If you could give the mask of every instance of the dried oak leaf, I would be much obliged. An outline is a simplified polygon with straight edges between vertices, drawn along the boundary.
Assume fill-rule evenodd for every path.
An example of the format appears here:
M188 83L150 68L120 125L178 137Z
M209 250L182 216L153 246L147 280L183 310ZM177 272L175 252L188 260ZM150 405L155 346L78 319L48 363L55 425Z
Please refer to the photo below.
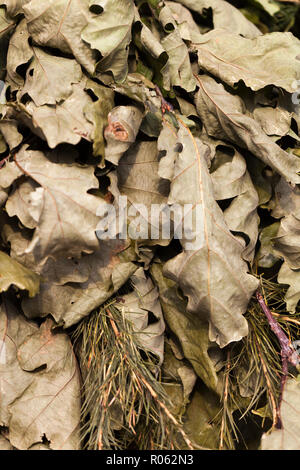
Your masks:
M291 314L296 313L297 306L300 299L300 269L291 269L285 260L278 273L277 279L278 283L284 284L289 286L285 295L286 308Z
M178 29L176 29L165 36L160 42L168 55L168 61L161 70L165 89L169 90L171 86L179 86L190 92L195 90L196 86L196 81L191 66L188 49L181 37Z
M168 326L178 339L185 357L191 364L196 373L210 389L217 391L218 381L214 365L209 356L208 350L211 344L208 337L208 323L202 320L199 317L188 312L186 308L186 301L178 296L177 287L173 281L163 276L162 272L163 266L155 262L151 265L150 272L152 277L159 290L159 296L165 320Z
M51 105L55 105L67 99L72 94L73 90L72 85L80 82L82 77L82 71L80 65L73 59L56 56L45 51L41 48L37 47L32 47L32 53L33 57L27 70L25 83L21 91L18 96L20 100L26 94L30 95L36 106Z
M99 165L102 169L105 166L104 161L107 151L105 148L104 134L104 130L108 122L108 115L114 105L114 93L111 89L101 85L92 80L88 80L85 86L85 90L91 90L92 92L97 98L93 103L87 104L84 109L84 115L94 126L94 128L90 135L93 142L93 154L96 156L102 156L101 161Z
M255 91L259 90L269 85L273 85L282 88L291 93L295 91L293 86L295 81L300 75L300 61L297 57L300 49L300 41L291 33L286 33L276 32L249 39L241 36L232 32L215 29L202 36L201 40L194 46L198 52L198 60L200 67L231 86L237 83L241 80L250 88Z
M97 250L90 255L84 256L75 262L76 268L74 273L74 263L68 261L65 265L62 261L60 266L63 271L59 276L58 283L55 279L57 267L49 265L43 270L44 280L41 284L40 293L33 299L25 299L22 304L23 311L28 318L34 318L51 314L55 319L57 323L61 324L66 328L75 324L108 299L127 281L137 268L135 262L137 256L126 240L110 240L99 242ZM88 278L81 280L78 273Z
M158 171L158 175L162 178L172 180L174 172L174 164L176 159L178 155L178 152L181 148L179 143L178 147L178 138L177 134L172 125L164 118L162 125L162 129L158 138L157 145L159 151L163 158L160 158Z
M10 195L6 205L6 211L10 217L17 216L24 226L33 229L37 227L37 222L30 213L31 198L32 194L39 186L36 182L30 179L24 181L20 180L16 182L13 192Z
M286 180L295 184L300 183L300 160L294 155L287 152L282 149L269 137L264 132L258 122L246 114L245 106L241 98L226 91L223 85L218 83L212 78L208 76L202 75L198 77L199 90L196 96L196 108L202 120L207 133L213 137L229 141L243 148L247 149L285 178Z
M31 59L33 55L33 51L29 44L29 37L26 20L23 18L17 26L13 34L10 39L7 54L7 68L6 83L10 86L12 91L17 90L23 86L25 81L23 77L17 72L20 71L19 67L23 66L28 63Z
M8 13L12 17L22 13L22 9L25 4L30 2L30 0L1 0L0 5L5 5Z
M253 117L261 126L264 132L269 136L274 136L281 137L289 134L291 130L291 124L292 114L285 109L280 106L274 108L267 106L261 107L256 107L253 112Z
M299 418L300 408L300 389L299 376L296 378L289 378L285 386L280 410L282 425L282 429L275 429L269 434L265 434L262 436L261 447L262 450L300 450L300 440L299 436L300 432Z
M24 391L28 387L33 377L23 371L19 364L17 356L17 350L26 339L36 332L37 328L33 323L29 322L20 314L4 294L0 308L0 329L1 333L0 350L0 377L1 391L0 418L1 426L8 426L10 418L9 406L14 402L17 397L21 396Z
M21 228L19 224L13 219L9 219L4 222L2 229L2 237L5 242L10 245L10 257L40 275L42 282L50 282L54 284L61 285L72 282L79 283L87 281L89 277L89 271L88 266L80 264L77 259L71 257L66 259L62 258L56 259L50 258L39 260L35 259L33 253L28 253L27 250L31 242L32 235L32 231Z
M79 373L74 353L68 336L63 333L54 333L52 329L54 325L53 321L49 319L39 327L25 320L5 298L0 311L1 347L0 377L3 400L1 400L1 421L9 430L8 437L11 444L17 449L26 450L38 443L42 444L44 435L50 443L49 448L55 450L78 450L80 446L79 428L80 412L80 384Z
M222 0L180 0L180 3L189 9L196 12L201 15L204 10L211 8L213 13L213 23L215 29L219 28L249 38L254 38L262 34L258 28L242 14L240 10L232 6L229 2Z
M187 8L180 4L173 1L166 1L165 5L169 7L173 18L176 22L178 29L183 40L192 42L196 44L201 37L201 26L195 22L191 13Z
M23 11L28 27L29 33L36 45L44 47L49 47L53 49L58 49L65 54L70 54L74 56L78 63L82 65L89 73L93 74L96 62L95 54L90 47L81 37L81 32L91 19L91 14L89 10L89 0L49 0L45 1L37 0L32 0L23 6Z
M275 253L283 258L287 263L291 269L300 269L300 257L299 253L300 241L300 190L297 186L293 188L282 178L275 187L275 191L274 202L275 206L272 211L272 217L281 218L279 228L275 238L273 238L274 249Z
M8 36L14 30L15 26L15 21L11 18L9 14L7 14L5 9L4 8L0 8L0 39L2 42L2 39Z
M102 199L87 193L90 189L98 187L98 181L94 175L94 168L72 164L64 164L51 161L51 153L47 156L39 151L30 151L25 145L15 156L15 160L6 164L0 174L0 185L5 188L10 185L15 174L22 174L39 185L30 194L31 201L28 212L37 225L30 245L26 252L33 253L37 261L50 256L66 258L72 256L79 257L83 251L89 253L98 248L98 243L95 231L99 219L96 214L98 207L105 203Z
M85 90L86 80L82 80L80 83L72 85L72 92L65 101L55 105L49 105L37 106L31 101L26 103L26 106L17 104L16 118L31 129L32 132L47 141L50 148L54 148L62 143L66 143L76 145L83 139L88 141L92 141L92 136L94 132L94 124L88 120L85 115L85 111L93 103L92 99Z
M211 175L213 184L215 199L219 201L227 199L233 199L229 205L224 211L225 220L229 229L233 232L241 234L246 238L246 246L243 252L243 258L247 261L253 262L253 260L258 234L259 218L257 212L259 200L257 192L253 185L251 178L247 169L246 161L240 153L236 151L233 147L229 147L219 141L215 142L216 150L216 154L212 163Z
M18 130L18 123L16 120L10 119L6 119L4 116L0 121L0 131L2 135L10 150L13 150L21 144L23 140L23 136Z
M91 46L92 49L99 51L102 57L97 64L97 71L102 72L112 71L115 80L121 82L126 78L128 66L128 58L129 44L131 40L131 29L134 18L134 4L133 0L110 0L101 4L96 0L89 1L91 12L97 11L89 16L87 25L82 29L81 34L82 39Z
M208 171L207 162L209 147L193 136L189 129L181 122L178 134L178 141L183 147L175 162L175 168L168 203L174 210L174 217L177 222L177 227L185 228L180 234L183 251L164 265L164 274L177 282L188 299L187 311L197 314L204 320L209 321L209 339L223 347L232 341L237 341L247 334L248 330L247 322L243 316L245 312L249 301L258 284L257 280L247 273L247 264L241 259L244 246L237 238L232 235L225 221L223 213L215 200L211 178ZM183 217L182 207L190 203L190 217Z
M300 191L298 187L291 187L282 177L275 187L274 204L272 212L272 216L280 219L279 227L275 235L272 239L272 247L275 256L285 259L278 273L278 282L289 286L285 298L288 312L295 313L300 296L300 258L299 254L300 242Z

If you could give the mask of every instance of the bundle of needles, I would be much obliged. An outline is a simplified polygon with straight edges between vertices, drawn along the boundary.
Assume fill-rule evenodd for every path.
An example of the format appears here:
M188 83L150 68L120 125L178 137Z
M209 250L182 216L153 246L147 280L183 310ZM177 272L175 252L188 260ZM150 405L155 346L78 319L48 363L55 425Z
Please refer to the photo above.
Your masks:
M131 324L120 309L115 306L116 298L111 300L80 323L73 334L73 338L83 377L82 427L81 431L83 448L90 450L110 450L139 449L144 450L173 449L192 449L193 445L183 430L181 425L170 411L171 405L167 398L159 378L159 370L157 366L157 359L146 351L140 349L137 336Z

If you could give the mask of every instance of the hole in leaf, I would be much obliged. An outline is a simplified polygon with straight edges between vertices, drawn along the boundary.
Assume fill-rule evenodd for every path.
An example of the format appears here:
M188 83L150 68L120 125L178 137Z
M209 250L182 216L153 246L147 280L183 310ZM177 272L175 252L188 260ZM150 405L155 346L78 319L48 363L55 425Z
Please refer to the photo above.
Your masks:
M174 150L175 152L180 153L183 151L183 147L182 143L178 142L179 143L176 143Z
M234 198L227 198L229 199L220 200L222 201L217 201L218 204L222 211L225 211L230 205Z
M156 317L153 313L154 312L149 311L148 314L148 325L150 325L156 323L158 322L156 321L158 321Z
M166 150L161 150L160 152L159 150L158 157L158 161L159 161L164 157L165 157L167 153Z
M27 70L29 65L29 63L24 63L26 64L22 64L18 66L17 66L16 70L17 74L21 76L24 80L25 79Z
M92 89L88 88L86 90L87 94L91 97L92 101L95 102L99 100L99 99L95 93L94 93Z
M104 11L104 8L100 5L94 4L89 7L90 12L94 14L99 15Z
M299 135L300 129L299 130L298 125L295 119L293 118L292 117L291 124L291 128L294 133L295 131L295 134Z
M48 439L46 436L45 432L42 437L42 443L48 446L49 444L50 446L51 441L49 440Z
M246 246L249 244L250 240L249 236L245 233L244 232L236 231L231 230L231 233L236 236L243 238L245 240Z

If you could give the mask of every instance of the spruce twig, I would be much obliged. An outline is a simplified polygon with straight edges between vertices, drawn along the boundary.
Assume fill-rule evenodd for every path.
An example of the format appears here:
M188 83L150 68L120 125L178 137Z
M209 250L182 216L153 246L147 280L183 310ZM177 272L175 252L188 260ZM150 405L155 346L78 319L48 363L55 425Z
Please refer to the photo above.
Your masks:
M137 335L133 330L131 323L126 319L124 313L114 306L112 300L88 318L83 320L76 330L74 337L76 348L84 378L84 398L82 408L82 439L84 448L97 450L137 448L147 450L170 449L179 449L180 445L177 440L180 435L188 449L194 449L193 445L182 428L181 424L170 410L171 406L162 385L157 377L156 359L145 351L141 351L137 339Z

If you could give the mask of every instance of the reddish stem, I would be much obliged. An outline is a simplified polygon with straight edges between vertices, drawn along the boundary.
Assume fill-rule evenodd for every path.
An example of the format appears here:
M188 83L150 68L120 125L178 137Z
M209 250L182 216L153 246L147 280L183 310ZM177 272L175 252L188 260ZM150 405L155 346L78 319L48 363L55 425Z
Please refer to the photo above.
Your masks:
M277 422L276 427L280 429L282 425L280 417L280 406L282 399L285 384L287 380L288 374L288 363L290 362L293 366L297 366L297 362L298 363L294 348L291 345L289 339L276 320L273 316L270 310L266 304L262 295L260 291L257 289L256 297L262 309L265 314L271 329L276 336L280 344L281 352L282 367L281 386L280 392L279 405L277 410L278 418Z
M279 325L277 321L273 316L270 310L266 304L261 293L257 290L256 296L259 303L266 316L271 329L277 337L281 347L281 356L287 358L295 367L297 364L293 358L294 350L290 345L289 339L285 333Z
M164 98L161 91L157 85L155 85L155 90L157 95L160 97L161 101L161 108L163 115L166 111L170 112L173 112L173 106L167 101Z

